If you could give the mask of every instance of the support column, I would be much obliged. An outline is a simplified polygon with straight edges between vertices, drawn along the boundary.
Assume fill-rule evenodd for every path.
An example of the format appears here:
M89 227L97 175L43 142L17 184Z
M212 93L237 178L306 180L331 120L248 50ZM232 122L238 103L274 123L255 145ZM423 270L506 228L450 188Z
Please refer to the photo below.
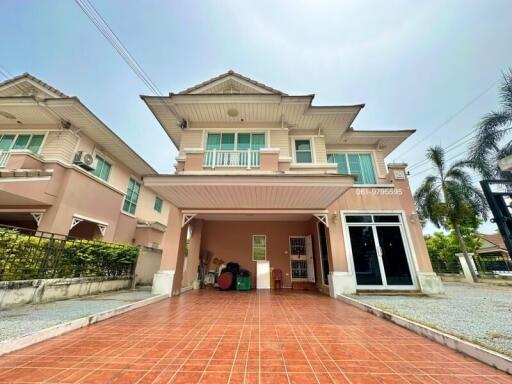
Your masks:
M203 227L203 220L194 219L191 224L192 231L190 240L188 253L187 260L187 267L183 274L182 284L182 288L186 289L192 287L193 283L196 278L197 274L197 270L199 263L201 243Z
M334 298L338 295L343 294L352 294L356 292L356 281L355 276L350 270L348 256L345 250L342 221L339 212L335 210L329 212L329 227L326 229L330 256L329 261L330 265L329 282L329 290L330 296Z
M180 293L185 246L187 233L187 226L182 227L182 214L179 209L171 205L169 211L167 228L164 234L162 244L163 251L159 271L154 275L153 282L152 292L156 294L167 294L170 296L177 295Z

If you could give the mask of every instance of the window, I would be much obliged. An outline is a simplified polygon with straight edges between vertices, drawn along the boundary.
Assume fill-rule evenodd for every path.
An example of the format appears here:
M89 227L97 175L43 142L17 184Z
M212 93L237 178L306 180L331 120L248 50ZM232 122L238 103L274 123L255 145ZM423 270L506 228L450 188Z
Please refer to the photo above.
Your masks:
M258 150L265 147L265 134L261 133L209 133L207 137L206 150L211 150L215 149L220 150L236 150L240 151L249 149Z
M8 134L6 135L0 136L0 151L19 150L23 150L27 149L34 153L38 153L44 138L44 135L21 134L17 135L13 134Z
M257 261L266 260L266 236L264 235L253 235L252 240L252 259L253 261Z
M123 211L128 212L126 213L134 214L136 209L137 201L139 196L140 190L140 184L135 181L134 179L130 178L126 195L124 201L123 207Z
M155 199L154 206L154 210L160 213L161 213L162 209L163 202L161 198L157 197Z
M104 159L100 156L96 155L96 165L95 170L91 173L94 175L105 181L108 181L111 169L111 164Z
M295 159L296 163L312 163L312 157L311 140L307 139L295 140Z
M376 182L375 173L371 154L367 153L331 153L326 156L329 163L336 163L338 167L338 174L348 174L357 176L356 184L375 184Z

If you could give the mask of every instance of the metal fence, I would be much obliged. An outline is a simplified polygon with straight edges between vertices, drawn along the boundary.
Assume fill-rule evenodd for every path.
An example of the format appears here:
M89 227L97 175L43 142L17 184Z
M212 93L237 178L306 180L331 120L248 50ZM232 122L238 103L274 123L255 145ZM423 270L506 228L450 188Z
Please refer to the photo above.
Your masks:
M475 255L474 259L477 270L480 275L493 275L512 276L512 262L510 258L506 255Z
M78 239L67 236L15 227L0 225L0 281L38 279L78 277L111 277L132 276L134 271L139 251L137 247L129 245Z
M434 272L441 274L463 274L462 268L459 261L457 257L455 257L448 260L445 260L437 258L432 258L431 261Z

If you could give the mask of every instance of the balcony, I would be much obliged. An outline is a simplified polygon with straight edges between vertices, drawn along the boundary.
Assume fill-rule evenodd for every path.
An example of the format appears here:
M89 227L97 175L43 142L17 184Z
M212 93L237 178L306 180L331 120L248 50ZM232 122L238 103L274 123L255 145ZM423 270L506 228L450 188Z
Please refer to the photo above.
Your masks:
M221 150L214 149L204 151L203 167L212 169L219 168L246 168L248 169L260 167L260 150Z

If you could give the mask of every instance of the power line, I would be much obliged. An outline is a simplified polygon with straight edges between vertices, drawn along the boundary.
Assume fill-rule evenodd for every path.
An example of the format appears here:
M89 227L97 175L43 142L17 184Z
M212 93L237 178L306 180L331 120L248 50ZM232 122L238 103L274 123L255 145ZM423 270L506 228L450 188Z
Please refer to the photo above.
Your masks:
M414 174L409 176L409 179L420 175L430 171L434 168L432 167L431 167L424 170L418 172ZM447 162L451 161L461 156L462 155L466 154L466 151L463 151L445 160Z
M426 140L433 134L438 131L443 127L450 122L464 111L480 98L484 95L496 85L497 85L500 80L496 80L476 96L468 102L461 108L449 117L432 131L431 132L427 132L425 136L421 139L415 143L400 156L402 157L408 153L419 144Z
M162 93L137 61L131 54L101 15L91 3L89 0L75 0L76 3L102 34L105 38L114 48L125 62L132 70L146 85L154 95L160 96Z
M460 145L463 145L468 143L476 137L476 135L472 135L477 132L474 130L457 140L451 143L451 144L444 148L445 152L445 154L459 148ZM430 161L429 159L424 159L416 163L414 163L410 166L408 168L409 171L415 169L419 167L421 167Z

